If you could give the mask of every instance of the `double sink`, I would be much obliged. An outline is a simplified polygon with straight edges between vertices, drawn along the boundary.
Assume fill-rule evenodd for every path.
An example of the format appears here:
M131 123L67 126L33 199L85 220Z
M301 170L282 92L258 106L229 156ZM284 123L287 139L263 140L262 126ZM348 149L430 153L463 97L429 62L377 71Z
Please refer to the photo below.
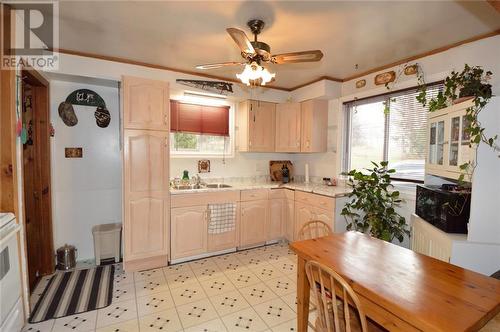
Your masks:
M232 186L227 184L219 183L212 183L210 184L199 184L179 185L172 185L171 188L175 190L191 190L210 189L216 189L231 188Z

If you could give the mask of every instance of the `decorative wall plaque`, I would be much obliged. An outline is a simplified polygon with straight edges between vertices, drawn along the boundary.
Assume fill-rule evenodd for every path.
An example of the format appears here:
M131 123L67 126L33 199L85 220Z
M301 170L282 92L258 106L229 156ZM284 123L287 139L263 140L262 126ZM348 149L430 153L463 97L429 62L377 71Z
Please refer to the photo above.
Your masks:
M407 66L404 69L404 74L408 76L411 75L413 75L417 73L417 64L413 64L415 65Z
M82 158L83 156L83 148L81 147L68 147L66 148L65 149L65 158Z
M106 107L105 101L103 99L100 95L93 91L88 89L78 89L69 94L64 102L61 102L58 109L60 117L67 126L73 126L78 123L78 119L75 113L73 106L74 105L97 107L94 115L98 126L105 129L109 124L111 120L110 114Z
M381 85L389 83L394 81L396 77L396 75L395 71L390 71L388 72L387 72L376 75L374 81L375 85Z
M367 80L364 79L356 81L356 88L362 88L366 86L366 81Z
M198 163L198 173L209 173L210 171L210 160L199 160Z

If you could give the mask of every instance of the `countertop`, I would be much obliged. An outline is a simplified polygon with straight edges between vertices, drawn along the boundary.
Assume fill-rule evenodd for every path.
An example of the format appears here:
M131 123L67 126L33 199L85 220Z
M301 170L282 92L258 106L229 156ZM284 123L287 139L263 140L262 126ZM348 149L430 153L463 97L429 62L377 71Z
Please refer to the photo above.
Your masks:
M255 182L251 183L241 182L227 182L232 187L228 188L209 188L190 190L186 190L170 189L171 195L197 193L216 192L240 190L263 189L274 189L283 188L318 194L330 197L340 197L345 196L351 192L350 187L340 186L328 186L323 184L311 183L308 184L300 182L293 182L285 184L277 182Z

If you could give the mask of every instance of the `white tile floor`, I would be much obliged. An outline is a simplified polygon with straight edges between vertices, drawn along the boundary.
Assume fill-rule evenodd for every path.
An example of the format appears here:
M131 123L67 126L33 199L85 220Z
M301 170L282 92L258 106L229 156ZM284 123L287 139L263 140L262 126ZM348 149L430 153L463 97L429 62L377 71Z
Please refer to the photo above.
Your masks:
M227 331L296 331L296 257L288 248L288 244L278 244L151 270L133 273L127 273L123 271L120 264L116 264L112 304L103 309L26 326L23 331L57 332L72 331ZM31 297L33 302L43 290L48 279L44 278Z

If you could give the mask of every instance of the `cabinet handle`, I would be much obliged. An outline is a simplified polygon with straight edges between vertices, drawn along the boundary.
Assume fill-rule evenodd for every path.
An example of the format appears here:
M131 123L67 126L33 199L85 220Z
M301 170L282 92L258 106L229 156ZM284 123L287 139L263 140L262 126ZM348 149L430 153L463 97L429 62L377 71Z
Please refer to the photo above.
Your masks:
M165 146L168 147L169 145L168 139L169 138L165 137Z
M164 124L167 125L168 123L168 115L164 115Z

